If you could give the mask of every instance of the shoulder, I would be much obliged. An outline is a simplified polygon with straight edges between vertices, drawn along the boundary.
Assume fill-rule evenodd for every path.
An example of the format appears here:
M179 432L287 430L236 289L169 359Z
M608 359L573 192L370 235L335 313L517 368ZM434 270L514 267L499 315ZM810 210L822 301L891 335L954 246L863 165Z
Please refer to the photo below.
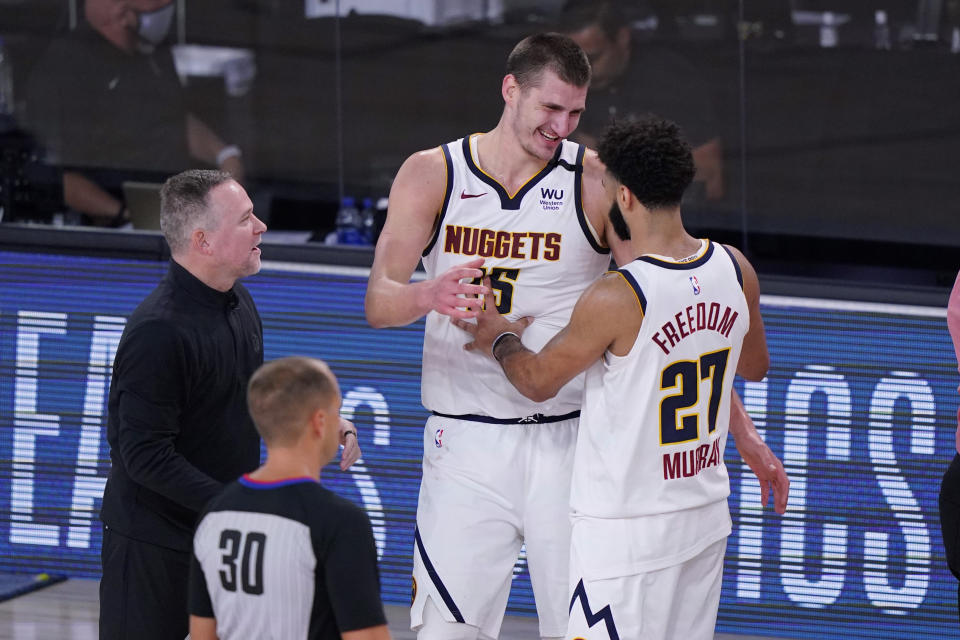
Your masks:
M745 275L747 270L754 274L753 266L741 251L735 247L731 245L717 243L718 247L726 250L736 263L740 269Z
M222 491L209 500L201 512L197 520L198 524L197 529L198 533L204 526L204 524L209 522L207 516L213 513L230 509L242 498L237 496L242 493L242 485L236 480L227 484Z
M132 315L124 332L121 346L150 345L158 349L166 349L181 344L185 338L185 327L180 326L175 321L159 312L146 312L138 316Z
M419 151L412 154L407 158L401 167L400 173L414 173L421 176L441 175L445 174L447 162L442 146L438 146L433 148Z
M408 157L398 171L391 188L389 212L395 219L399 216L405 219L422 219L426 223L430 223L442 205L448 185L447 161L441 147L416 152ZM392 216L388 215L388 224Z
M312 483L298 486L299 500L304 509L304 522L309 526L315 542L323 544L337 544L336 541L349 542L366 539L373 540L372 528L366 511L349 500L332 492L321 485Z
M597 201L607 202L608 198L605 187L606 168L599 158L597 151L587 148L585 151L583 159L583 187L584 199L590 198Z
M759 281L754 267L740 250L730 245L717 244L727 250L734 260L739 271L739 275L744 293L750 301L756 301L759 297Z
M604 310L603 318L612 317L608 314L628 313L637 308L639 289L633 279L626 273L620 270L607 272L597 280L586 290L581 298L581 303L589 307L593 313L600 309Z
M192 330L190 326L180 318L177 301L164 281L142 301L130 316L124 329L117 353L118 365L125 357L152 358L168 363L182 352L183 346L189 340L188 335Z
M607 168L602 163L596 150L590 148L586 148L583 158L584 174L584 178L601 183Z
M127 332L150 330L156 330L161 337L181 333L182 328L177 321L178 309L183 305L182 300L185 295L167 275L160 282L140 303L134 310L130 316L127 325Z
M612 203L606 191L605 183L606 167L600 160L595 150L587 148L584 153L583 162L582 201L585 213L601 237L605 239L605 234L607 214Z

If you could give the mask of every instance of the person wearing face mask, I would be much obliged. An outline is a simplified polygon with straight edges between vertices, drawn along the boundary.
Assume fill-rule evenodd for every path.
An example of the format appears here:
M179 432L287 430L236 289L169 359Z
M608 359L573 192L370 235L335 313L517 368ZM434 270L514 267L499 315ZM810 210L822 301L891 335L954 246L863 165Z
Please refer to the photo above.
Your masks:
M224 142L210 127L188 109L169 47L163 46L175 22L174 0L86 0L77 29L66 37L55 40L31 73L27 90L26 123L44 146L48 163L63 170L63 201L77 222L120 227L128 218L120 189L124 180L158 181L159 177L182 170L199 162L228 171L241 182L245 175L240 149Z

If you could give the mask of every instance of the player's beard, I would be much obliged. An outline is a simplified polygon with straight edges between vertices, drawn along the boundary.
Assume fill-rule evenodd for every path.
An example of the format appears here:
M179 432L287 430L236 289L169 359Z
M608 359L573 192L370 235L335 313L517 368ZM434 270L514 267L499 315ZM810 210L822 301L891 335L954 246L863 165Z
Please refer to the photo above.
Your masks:
M619 208L618 204L615 200L612 204L608 215L614 230L619 238L626 241L631 239L631 235L629 227Z

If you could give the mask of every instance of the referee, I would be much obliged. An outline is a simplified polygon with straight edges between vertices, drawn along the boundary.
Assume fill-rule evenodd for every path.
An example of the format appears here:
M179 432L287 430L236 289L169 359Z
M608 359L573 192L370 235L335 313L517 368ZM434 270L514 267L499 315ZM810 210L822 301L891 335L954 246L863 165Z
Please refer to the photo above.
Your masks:
M248 400L251 415L268 449L264 465L233 483L209 504L196 531L190 585L190 636L192 640L237 640L251 638L304 638L314 640L389 640L389 635L381 602L376 548L370 523L364 510L319 485L321 467L332 459L341 441L352 433L352 425L339 417L341 395L335 378L324 362L303 357L288 357L266 364L255 373L249 383Z

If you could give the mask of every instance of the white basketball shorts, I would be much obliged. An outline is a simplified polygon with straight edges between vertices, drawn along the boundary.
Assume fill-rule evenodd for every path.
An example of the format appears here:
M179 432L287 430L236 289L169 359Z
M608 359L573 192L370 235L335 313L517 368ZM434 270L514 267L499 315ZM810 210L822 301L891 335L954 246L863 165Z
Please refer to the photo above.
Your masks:
M446 620L474 624L486 638L498 637L521 544L526 543L528 563L542 636L562 636L567 625L570 532L569 495L578 418L543 424L494 424L431 416L425 426L423 467L414 550L414 592L411 613L411 629L421 627L424 602L431 597Z
M726 540L726 536L687 561L649 572L591 581L576 577L585 573L575 548L571 549L571 594L568 625L565 637L569 640L713 640L719 604Z

